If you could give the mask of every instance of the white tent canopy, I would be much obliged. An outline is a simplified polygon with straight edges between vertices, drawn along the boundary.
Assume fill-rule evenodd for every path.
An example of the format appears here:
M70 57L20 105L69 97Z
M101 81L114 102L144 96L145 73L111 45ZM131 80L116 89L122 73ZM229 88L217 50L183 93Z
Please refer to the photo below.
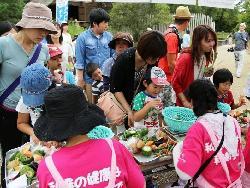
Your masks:
M112 2L129 3L161 3L174 4L191 5L196 5L196 0L94 0L97 2ZM234 7L234 0L198 0L198 5L200 6L215 7L220 8L224 8L233 9Z

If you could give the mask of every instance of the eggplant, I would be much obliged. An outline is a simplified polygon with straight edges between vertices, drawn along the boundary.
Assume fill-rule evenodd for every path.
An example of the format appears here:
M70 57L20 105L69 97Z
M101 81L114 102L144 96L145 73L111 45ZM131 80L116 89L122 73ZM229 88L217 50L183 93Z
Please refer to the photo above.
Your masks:
M38 167L39 164L36 162L32 161L29 166L35 171L37 171Z
M158 140L153 143L158 147L159 145L164 143L164 139L162 138Z

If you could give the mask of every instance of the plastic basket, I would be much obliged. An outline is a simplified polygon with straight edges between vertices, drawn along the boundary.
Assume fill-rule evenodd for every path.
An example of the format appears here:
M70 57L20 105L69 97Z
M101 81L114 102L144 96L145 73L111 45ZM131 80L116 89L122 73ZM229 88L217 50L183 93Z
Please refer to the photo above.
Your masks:
M183 133L187 132L190 126L195 122L197 118L192 110L187 108L181 107L165 107L162 112L164 119L164 120L168 127L170 131L174 132Z
M5 172L6 188L10 187L8 186L10 185L8 185L10 181L9 181L8 177L7 168L7 163L10 158L15 152L20 151L21 147L16 148L12 149L7 152L6 151L5 164ZM39 183L40 182L36 181L31 184L25 187L22 188L37 188L39 187Z
M226 114L230 113L228 112L232 110L231 109L230 105L226 103L218 102L217 105L218 109L222 112Z

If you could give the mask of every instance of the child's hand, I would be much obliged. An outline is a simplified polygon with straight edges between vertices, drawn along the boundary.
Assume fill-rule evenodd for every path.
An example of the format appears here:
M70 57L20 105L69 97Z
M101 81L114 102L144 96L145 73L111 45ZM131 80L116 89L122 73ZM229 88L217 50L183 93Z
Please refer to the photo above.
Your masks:
M245 96L240 95L242 96L239 97L239 101L238 105L239 107L243 105L246 105L246 100Z
M160 99L155 99L151 101L146 104L148 107L149 108L153 108L158 109L161 105L162 107L162 103Z
M63 75L62 70L61 72L58 68L57 70L54 70L54 76L56 83L62 83L63 81Z
M49 148L51 148L53 145L55 148L59 147L59 142L55 141L47 141L49 142L45 142L44 145Z

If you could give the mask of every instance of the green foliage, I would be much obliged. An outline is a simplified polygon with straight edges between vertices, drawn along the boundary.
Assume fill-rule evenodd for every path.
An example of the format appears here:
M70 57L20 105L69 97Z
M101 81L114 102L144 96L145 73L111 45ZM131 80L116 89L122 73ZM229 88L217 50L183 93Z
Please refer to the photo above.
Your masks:
M76 35L78 35L85 30L84 29L84 28L79 25L78 23L74 22L69 22L68 29L68 33L73 37Z
M242 8L243 8L244 11L241 12L240 19L239 19L240 21L239 22L245 22L247 26L246 30L249 34L250 32L250 0L245 0L245 1ZM236 30L240 29L239 28L239 23L238 24L235 29Z
M217 36L218 40L224 40L228 38L226 37L228 37L230 33L226 32L217 32Z
M17 23L20 20L22 15L22 11L24 6L25 5L24 0L1 0L0 5L0 21L9 21L13 23Z
M110 12L111 21L110 22L110 28L112 31L114 33L118 31L130 32L134 37L135 41L137 41L141 33L145 31L149 27L151 28L156 25L161 24L165 24L170 23L171 19L171 18L168 5L164 4L158 4L146 3L148 4L140 3L114 3L112 8Z
M191 6L188 6L191 13L201 13L208 16L212 17L216 27L216 31L232 32L232 31L235 27L239 21L239 17L240 13L238 5L237 7L236 5L235 9L226 9L211 7L204 7L189 5ZM175 13L176 8L180 5L170 5L170 9L171 13Z

